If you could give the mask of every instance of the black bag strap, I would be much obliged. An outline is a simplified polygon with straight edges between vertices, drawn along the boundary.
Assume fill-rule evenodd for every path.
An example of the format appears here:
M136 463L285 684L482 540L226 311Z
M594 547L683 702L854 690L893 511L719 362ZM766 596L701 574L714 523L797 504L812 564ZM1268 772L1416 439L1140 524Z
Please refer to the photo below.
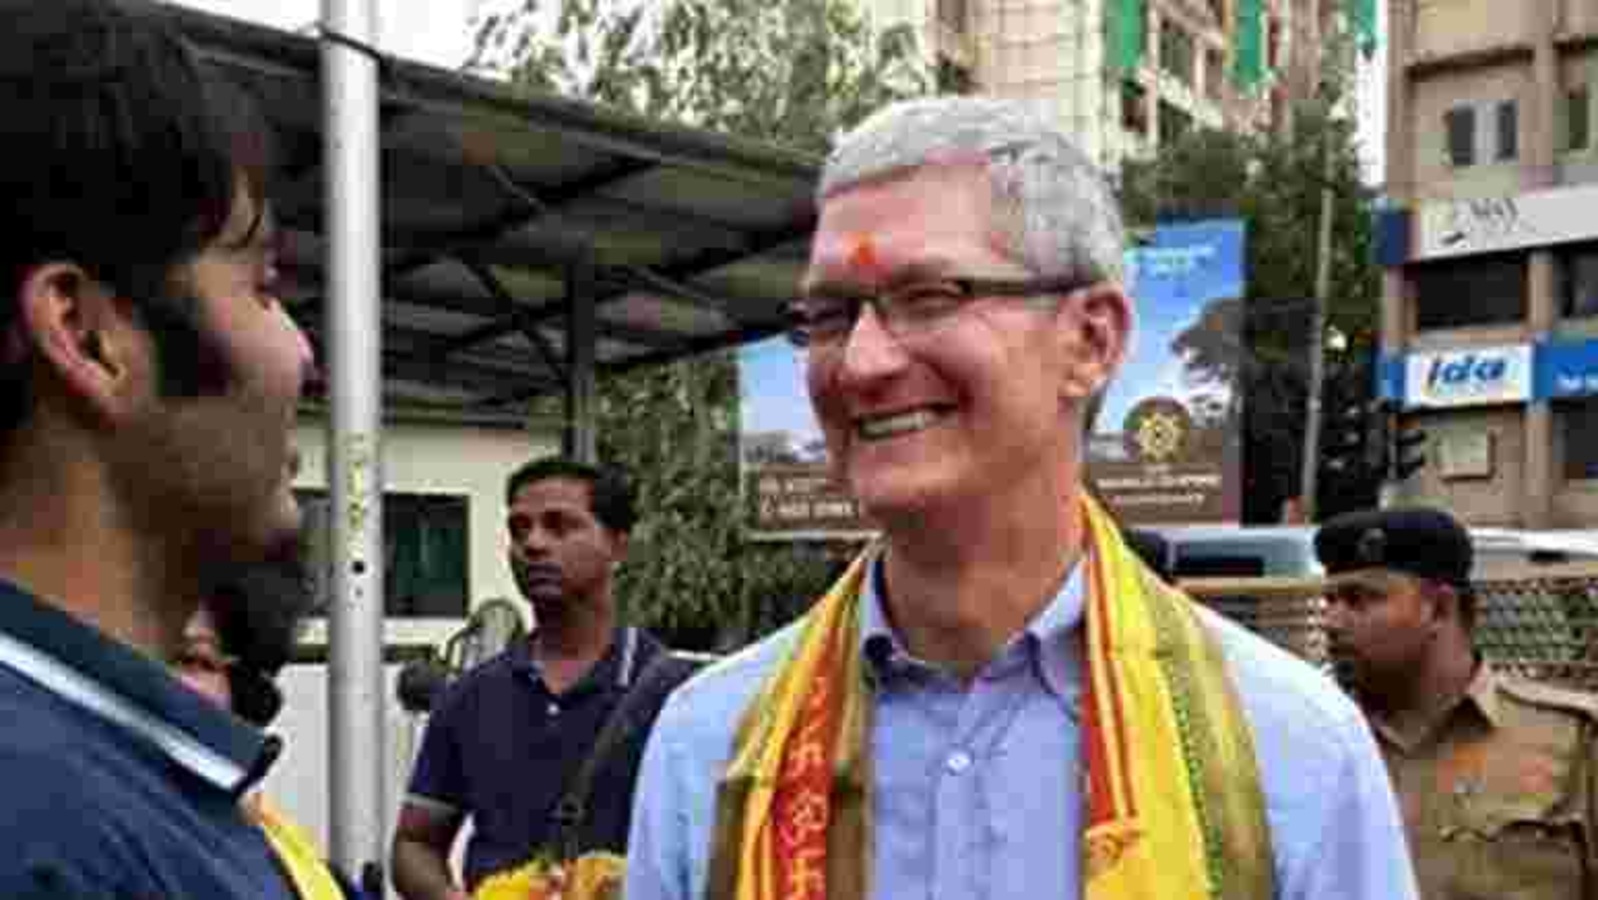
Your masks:
M572 860L579 854L582 829L586 821L593 784L602 765L637 731L652 724L654 711L669 693L699 669L703 663L676 654L662 647L651 659L607 717L590 751L576 769L551 814L555 826L552 845L561 860Z

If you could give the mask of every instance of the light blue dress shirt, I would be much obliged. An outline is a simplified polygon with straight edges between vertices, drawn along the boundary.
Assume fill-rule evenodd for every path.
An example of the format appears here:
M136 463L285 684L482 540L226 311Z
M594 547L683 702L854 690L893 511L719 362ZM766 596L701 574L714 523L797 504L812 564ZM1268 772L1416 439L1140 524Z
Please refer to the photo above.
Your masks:
M861 601L861 633L872 690L873 829L869 894L876 900L960 900L1081 897L1079 833L1082 821L1079 715L1083 664L1077 641L1065 637L1083 624L1083 566L1078 565L1054 599L969 685L907 654L884 616L874 566ZM1254 737L1273 842L1278 897L1293 900L1411 900L1417 895L1401 824L1384 766L1360 712L1330 680L1299 659L1201 606L1200 614L1219 639ZM744 710L798 634L793 625L702 673L674 694L654 726L637 786L628 855L627 900L705 900L716 791Z

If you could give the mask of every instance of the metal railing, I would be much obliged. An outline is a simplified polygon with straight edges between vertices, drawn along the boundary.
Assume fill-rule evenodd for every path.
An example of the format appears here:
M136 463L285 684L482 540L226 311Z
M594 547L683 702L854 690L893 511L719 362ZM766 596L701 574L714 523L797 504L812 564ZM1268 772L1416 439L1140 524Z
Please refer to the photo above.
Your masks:
M1478 613L1475 634L1478 650L1497 667L1528 677L1598 693L1598 564L1576 564L1499 570L1475 583ZM1195 578L1180 580L1179 585L1192 597L1317 665L1326 662L1323 585L1319 579L1275 578Z

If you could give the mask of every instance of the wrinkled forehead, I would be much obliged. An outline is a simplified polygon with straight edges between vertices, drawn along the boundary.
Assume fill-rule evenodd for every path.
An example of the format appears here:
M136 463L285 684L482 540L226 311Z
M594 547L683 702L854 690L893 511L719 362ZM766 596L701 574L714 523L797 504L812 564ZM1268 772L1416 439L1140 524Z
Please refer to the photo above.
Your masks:
M959 258L1002 254L1003 242L994 213L993 197L984 162L960 161L928 164L895 172L837 190L822 201L808 266L801 286L807 288L819 282L874 283L896 277L902 270L945 269L964 261Z

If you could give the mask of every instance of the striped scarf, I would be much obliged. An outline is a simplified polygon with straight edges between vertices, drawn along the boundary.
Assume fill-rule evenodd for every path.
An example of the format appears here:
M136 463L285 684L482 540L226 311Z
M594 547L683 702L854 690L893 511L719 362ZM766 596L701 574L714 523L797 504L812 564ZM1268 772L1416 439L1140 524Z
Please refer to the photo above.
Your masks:
M1060 836L1082 855L1086 900L1267 900L1274 896L1273 857L1250 734L1218 647L1186 597L1161 583L1133 556L1108 516L1088 497L1080 501L1088 539L1082 739L1086 781L1084 834ZM707 900L864 900L868 896L871 798L866 753L870 706L859 639L860 590L873 552L868 549L806 617L797 640L741 719L731 762L718 790Z

